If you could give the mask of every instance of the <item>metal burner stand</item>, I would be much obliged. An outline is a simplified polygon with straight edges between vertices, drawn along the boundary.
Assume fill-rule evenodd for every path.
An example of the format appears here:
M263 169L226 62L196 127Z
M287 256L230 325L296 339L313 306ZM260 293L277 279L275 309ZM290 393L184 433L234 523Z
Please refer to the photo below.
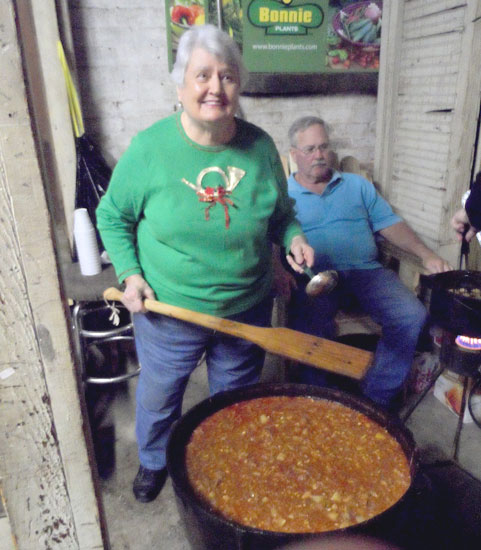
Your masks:
M442 340L439 366L433 374L432 379L413 404L400 416L404 424L434 385L441 374L447 369L463 376L464 380L459 416L452 448L451 460L457 462L458 458L459 444L465 412L467 407L476 425L481 429L481 423L474 415L472 403L472 398L476 391L481 385L481 351L470 351L461 349L455 342L455 336L444 330Z

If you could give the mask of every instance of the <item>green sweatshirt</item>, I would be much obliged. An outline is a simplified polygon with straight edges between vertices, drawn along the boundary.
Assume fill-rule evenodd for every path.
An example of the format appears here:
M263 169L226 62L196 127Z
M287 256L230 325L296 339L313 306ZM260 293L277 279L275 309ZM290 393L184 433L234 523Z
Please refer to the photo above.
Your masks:
M115 167L107 192L101 200L96 213L98 227L105 247L111 259L120 282L130 275L141 274L153 289L158 300L196 311L223 317L242 312L257 304L269 294L272 284L271 241L289 248L292 238L303 233L295 218L292 202L288 197L284 172L274 143L266 133L252 124L236 119L237 129L235 137L227 145L212 147L200 146L188 138L181 125L179 113L164 119L138 134Z

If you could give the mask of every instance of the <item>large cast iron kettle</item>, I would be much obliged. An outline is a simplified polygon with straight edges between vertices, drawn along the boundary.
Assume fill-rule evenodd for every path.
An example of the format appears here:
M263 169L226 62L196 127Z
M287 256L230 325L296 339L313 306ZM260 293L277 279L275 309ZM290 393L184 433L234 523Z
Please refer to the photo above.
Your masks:
M214 511L196 495L189 481L184 459L186 446L195 428L205 419L219 410L238 402L254 398L278 395L289 396L300 396L337 401L364 414L386 429L399 442L409 462L412 480L417 472L417 454L414 440L411 433L397 417L392 416L361 397L356 397L341 391L322 387L285 383L287 384L257 384L217 394L204 400L185 413L174 425L167 446L167 467L173 484L177 505L192 550L212 550L221 548L240 550L270 550L298 540L319 539L333 534L350 533L359 533L387 537L393 529L393 522L399 521L397 513L403 504L409 505L409 491L399 501L386 511L362 523L344 529L318 534L284 533L251 528L229 520Z
M481 299L474 296L481 288L481 272L464 270L454 270L422 277L421 282L430 292L429 303L429 310L434 322L438 324L443 328L457 335L464 335L474 337L481 337Z

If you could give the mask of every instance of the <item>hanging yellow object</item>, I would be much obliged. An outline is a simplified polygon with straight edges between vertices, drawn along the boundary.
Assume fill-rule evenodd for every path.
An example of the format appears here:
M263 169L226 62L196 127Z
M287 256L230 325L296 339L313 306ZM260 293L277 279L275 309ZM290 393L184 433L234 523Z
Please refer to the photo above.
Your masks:
M58 40L57 45L58 54L63 71L67 89L69 108L73 126L75 137L78 138L84 134L84 127L82 114L78 97L75 87L65 55L62 43Z

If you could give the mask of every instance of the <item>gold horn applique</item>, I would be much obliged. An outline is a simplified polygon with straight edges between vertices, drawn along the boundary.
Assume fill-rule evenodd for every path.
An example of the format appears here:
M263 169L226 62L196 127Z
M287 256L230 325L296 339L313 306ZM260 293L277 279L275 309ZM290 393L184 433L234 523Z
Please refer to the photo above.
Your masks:
M227 175L220 167L209 167L204 169L198 174L195 185L182 177L182 182L192 188L196 193L200 202L208 202L209 204L205 209L205 219L209 221L209 210L217 203L221 204L224 208L226 229L230 226L230 218L228 210L229 205L234 206L233 201L228 197L232 192L245 174L245 171L239 168L227 166ZM224 186L202 188L202 182L205 175L212 172L215 172L220 174L224 182Z

